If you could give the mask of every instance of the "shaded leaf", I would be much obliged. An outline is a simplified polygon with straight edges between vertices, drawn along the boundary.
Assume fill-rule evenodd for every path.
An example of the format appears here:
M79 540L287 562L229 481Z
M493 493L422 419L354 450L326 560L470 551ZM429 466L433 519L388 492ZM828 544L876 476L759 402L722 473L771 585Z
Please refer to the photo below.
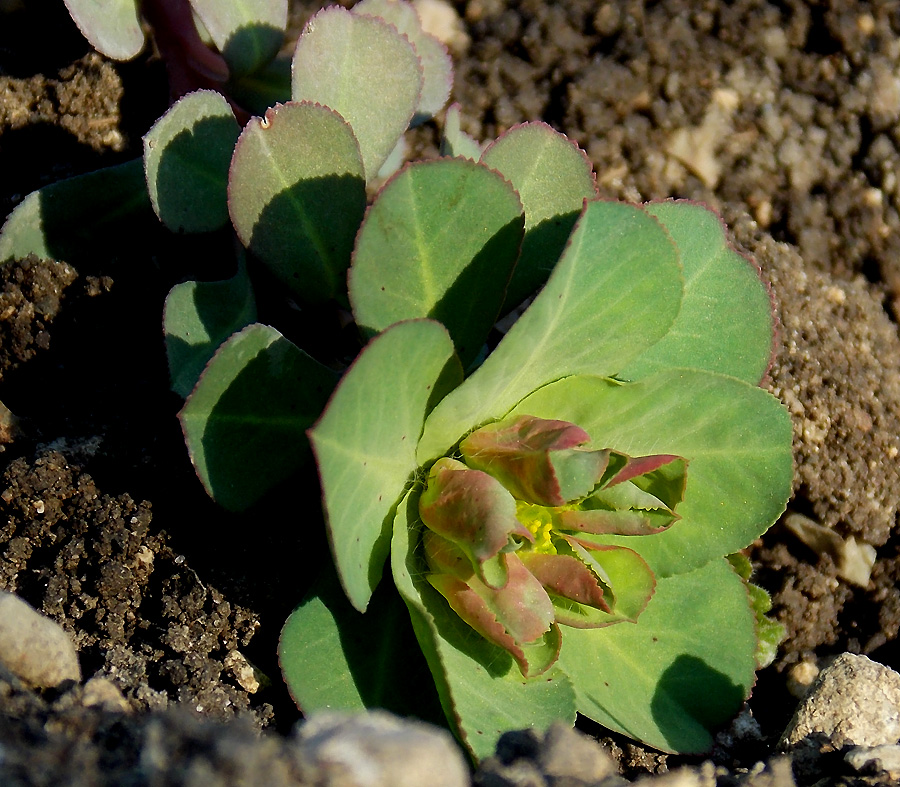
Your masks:
M140 21L137 0L64 0L67 9L81 32L94 48L103 54L115 60L128 60L136 56L144 46L144 36Z
M643 536L584 536L593 542L623 545L639 551L659 577L691 570L714 558L744 548L767 529L783 511L792 487L791 420L781 403L766 391L734 378L696 370L668 370L628 385L592 376L573 376L548 385L526 398L512 411L576 422L590 434L593 442L630 455L665 452L683 456L689 463L684 499L676 509L682 518L665 532Z
M129 223L145 232L158 223L152 212L141 160L136 159L120 165L102 169L54 183L28 195L9 215L0 231L0 262L15 258L25 258L30 252L44 259L61 259L76 265L103 255L121 255L129 252L121 246L123 227ZM113 226L116 232L107 232Z
M446 325L465 367L477 356L499 312L508 278L518 256L523 220L519 201L510 185L490 170L473 162L454 158L408 165L385 185L368 211L358 237L349 279L349 296L357 322L368 332L379 332L397 321L428 316Z
M228 95L241 107L251 113L263 116L269 107L289 102L291 98L291 58L286 56L278 56L252 73L244 75L230 81L228 85Z
M223 281L206 282L190 281L175 285L166 298L163 319L168 362L173 391L185 398L192 390L205 366L220 345L232 334L256 320L256 309L253 291L243 263L234 277Z
M490 643L459 618L425 579L424 564L417 551L420 528L417 514L418 504L415 493L410 493L400 502L394 522L391 559L394 580L409 609L416 636L434 677L443 708L449 722L461 741L477 759L492 755L500 735L506 731L531 727L541 730L558 720L575 723L574 691L569 679L555 667L536 678L524 679L513 658L504 650Z
M351 129L332 109L307 103L290 103L269 109L263 119L253 117L241 134L235 150L229 178L229 210L240 240L304 301L323 301L343 293L344 273L349 264L354 238L365 210L366 194L359 151Z
M345 374L320 419L308 434L318 463L330 543L342 585L353 606L363 612L380 577L389 546L389 533L394 509L416 469L415 448L426 415L435 399L460 380L461 372L447 331L438 323L424 320L396 324L369 342Z
M149 194L154 210L166 227L174 232L204 232L216 230L228 223L227 186L229 166L240 129L233 112L223 95L211 90L200 90L182 97L154 124L144 138L144 164Z
M244 510L275 485L289 477L309 459L305 431L320 413L336 381L335 375L267 325L253 324L232 337L218 349L179 414L191 460L208 493L225 508L236 511Z
M352 607L344 594L333 568L329 566L297 609L293 611L282 629L278 649L281 670L293 699L305 715L324 709L362 712L373 707L384 708L396 713L440 723L442 715L432 676L418 647L406 607L390 582L378 588L365 615Z
M297 43L292 63L292 96L295 101L307 100L330 107L349 123L359 143L368 181L376 175L412 119L419 101L422 81L421 67L414 48L392 25L375 18L357 15L337 6L321 10L309 21Z
M680 307L682 283L676 249L658 222L634 205L600 201L587 203L563 255L546 286L479 369L437 407L428 420L419 449L419 460L423 463L444 454L472 428L506 416L512 406L541 385L571 374L612 375L667 333Z
M509 286L503 312L515 307L545 283L561 255L585 200L597 198L596 178L591 163L586 154L564 135L542 122L529 122L511 128L488 146L481 155L482 163L498 171L513 184L521 199L525 213L525 234L521 256Z
M196 0L190 0L191 5L227 62L232 75L239 76L254 72L273 58L281 46L287 22L288 0Z
M727 374L755 384L761 380L769 364L773 349L773 306L755 263L737 252L728 242L721 218L704 206L684 201L646 203L644 208L663 223L679 249L685 277L684 301L680 314L665 338L619 372L623 379L637 379L666 368L679 367L695 368Z
M696 754L708 751L713 743L712 732L738 713L754 682L756 644L753 617L743 585L722 557L692 572L660 580L652 599L635 624L622 624L598 630L566 629L559 663L575 685L579 712L603 725L662 750Z

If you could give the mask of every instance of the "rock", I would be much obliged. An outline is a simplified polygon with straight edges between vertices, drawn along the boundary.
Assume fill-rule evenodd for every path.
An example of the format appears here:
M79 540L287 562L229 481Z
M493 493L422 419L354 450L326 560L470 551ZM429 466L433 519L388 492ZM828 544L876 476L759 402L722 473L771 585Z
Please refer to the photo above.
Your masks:
M883 745L882 746L870 747L857 746L847 752L844 759L851 767L860 772L865 773L871 772L887 774L894 781L900 780L900 745Z
M462 754L449 732L421 722L407 721L383 711L375 711L362 715L327 712L314 715L298 728L296 744L300 768L306 783L332 787L422 787L468 787L469 771Z
M116 684L111 679L95 674L84 686L82 696L82 704L86 707L97 707L109 712L130 713L131 707Z
M80 681L81 673L76 650L69 636L57 623L42 615L12 593L0 590L0 661L24 683L32 687L48 688L58 686L67 680Z
M640 778L634 782L634 787L716 787L716 778L715 767L712 762L706 761L698 768L683 767L662 775L646 776Z
M538 765L551 784L556 780L579 780L587 784L597 783L616 772L616 767L612 759L596 741L577 731L570 725L563 722L556 722L547 730L537 756Z
M900 739L900 674L863 656L844 653L820 673L806 698L801 702L781 738L778 748L791 750L807 737L817 734L827 736L835 748L851 745L871 747L894 744Z

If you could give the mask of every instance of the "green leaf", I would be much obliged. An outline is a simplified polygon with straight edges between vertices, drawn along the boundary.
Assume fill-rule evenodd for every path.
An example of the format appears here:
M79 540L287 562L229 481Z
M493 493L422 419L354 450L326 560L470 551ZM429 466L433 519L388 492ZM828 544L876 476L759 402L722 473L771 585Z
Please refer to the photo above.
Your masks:
M166 227L174 232L206 232L218 229L228 223L227 180L229 167L240 128L226 99L215 91L201 90L189 94L178 101L157 121L144 138L144 162L149 193L154 210Z
M500 420L524 396L544 384L571 374L613 375L667 333L677 314L681 303L682 280L676 249L659 223L638 207L620 202L588 202L564 253L545 288L477 371L435 409L429 418L418 450L421 464L445 454L465 433L491 420Z
M358 325L373 334L400 320L426 317L436 319L447 327L465 367L477 356L497 316L504 297L506 285L517 258L524 221L519 200L508 183L482 165L459 159L444 159L407 166L384 186L369 210L358 236L349 278L350 299Z
M440 723L442 715L432 676L417 645L406 607L391 583L383 583L373 595L369 610L363 615L352 607L343 592L333 568L329 566L301 604L289 617L282 630L278 648L281 670L293 699L305 715L324 709L362 712L370 708L384 708L400 715L413 716Z
M286 56L278 56L253 73L236 78L228 83L227 92L239 106L256 115L263 116L268 108L280 103L287 103L291 97L291 58Z
M414 48L392 25L375 18L357 15L337 6L321 10L309 21L297 43L292 66L292 96L295 101L307 100L330 107L349 123L359 143L367 180L374 178L412 119L419 101L423 73Z
M459 103L454 103L446 110L440 146L440 152L442 156L459 157L467 158L475 161L479 160L482 152L481 145L472 137L461 130L460 123L460 107Z
M137 0L64 0L69 13L84 36L95 49L114 60L128 60L136 56L144 46L144 36L140 21Z
M256 320L256 309L253 291L245 266L242 262L237 274L229 280L208 282L189 281L174 286L166 298L163 318L167 355L173 390L184 398L190 393L206 365L222 342L234 333Z
M601 724L664 751L697 754L707 752L713 744L712 733L738 713L754 682L756 640L753 616L743 584L722 557L690 573L659 580L655 594L636 624L621 624L602 629L565 629L560 664L576 688L578 711Z
M190 0L191 5L227 62L232 75L239 76L254 72L273 58L281 46L287 22L288 0L196 0Z
M560 257L585 200L597 198L596 178L590 160L577 145L545 123L531 122L512 127L488 146L481 155L482 163L498 171L511 182L519 194L525 211L525 235L520 259L509 286L503 311L509 311L544 284Z
M663 223L678 247L684 269L685 289L682 310L667 336L619 372L622 379L637 379L666 368L695 368L727 374L755 384L763 378L771 359L773 348L773 306L756 265L729 245L722 221L716 214L701 205L684 201L667 201L647 204L643 207Z
M420 98L411 125L416 126L430 119L443 108L449 96L453 76L452 61L446 47L434 36L425 32L415 8L403 0L362 0L352 7L352 13L379 18L393 25L401 34L405 35L414 48L421 64L423 79Z
M335 383L335 374L317 362L270 327L254 323L229 339L217 351L179 414L189 452L197 473L210 495L225 508L234 511L245 510L270 489L293 474L309 460L305 431L320 413Z
M357 144L350 127L332 109L307 103L290 103L269 109L263 119L253 118L241 134L235 150L229 178L229 210L240 240L304 301L324 301L343 293L345 270L349 265L354 239L365 210L366 198L362 164Z
M420 525L417 514L417 496L414 492L406 495L399 505L394 522L391 550L392 569L395 582L408 607L417 638L434 677L444 712L460 740L478 760L492 754L502 732L530 727L542 732L554 721L562 720L574 724L575 702L573 688L568 678L556 668L534 678L524 679L510 653L484 639L454 613L444 599L426 580L424 561L418 553Z
M15 258L23 258L30 253L45 259L59 259L78 265L84 260L90 261L101 255L120 256L130 252L120 244L124 224L134 222L143 232L158 223L152 212L141 159L135 160L60 181L29 194L8 217L0 232L0 263Z
M330 542L341 582L354 608L364 612L372 593L380 579L389 547L391 518L396 505L416 469L415 448L425 417L435 401L462 377L447 330L435 322L424 320L399 323L370 341L344 375L322 416L308 434L318 463Z
M616 544L637 550L660 577L695 569L712 559L744 548L769 528L784 509L792 487L791 423L788 413L774 396L750 384L730 377L696 370L669 370L627 385L598 377L572 376L541 388L518 405L512 413L567 420L579 425L591 435L593 444L636 456L653 452L672 453L687 459L687 483L683 500L676 509L682 518L663 532L647 535L615 536L578 536L595 543Z

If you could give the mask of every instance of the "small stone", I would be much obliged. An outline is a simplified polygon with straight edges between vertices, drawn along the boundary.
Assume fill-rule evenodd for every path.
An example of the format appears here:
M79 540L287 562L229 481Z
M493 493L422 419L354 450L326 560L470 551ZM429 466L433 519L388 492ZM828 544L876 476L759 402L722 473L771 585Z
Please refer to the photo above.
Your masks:
M800 703L779 744L781 749L791 749L806 738L817 733L827 736L835 748L851 745L871 747L897 743L900 738L900 674L863 656L844 653L822 671L805 699Z
M422 722L407 721L383 711L374 711L363 715L326 712L314 715L297 729L298 763L307 783L326 784L330 787L419 787L426 784L430 787L469 787L469 768L449 732Z
M893 781L900 779L900 745L882 745L882 746L870 747L856 746L846 753L844 759L851 767L860 772L886 773Z
M82 695L82 704L87 707L97 707L107 711L125 713L130 712L131 708L118 686L109 678L97 675L88 680L84 687Z
M575 730L571 725L561 722L556 722L547 730L537 758L540 768L549 779L576 779L588 783L598 782L617 771L614 762L601 745L589 737Z
M55 622L40 614L24 601L9 592L0 591L0 661L14 674L30 687L51 688L69 680L78 682L81 678L80 666L75 648L67 633Z

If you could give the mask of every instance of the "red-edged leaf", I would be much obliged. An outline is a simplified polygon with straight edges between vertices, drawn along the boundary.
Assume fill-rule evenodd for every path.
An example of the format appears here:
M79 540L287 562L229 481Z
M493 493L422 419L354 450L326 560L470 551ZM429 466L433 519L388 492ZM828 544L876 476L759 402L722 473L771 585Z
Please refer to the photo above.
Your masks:
M515 534L532 541L532 535L516 518L516 505L512 495L495 479L483 471L470 469L462 463L448 458L442 458L435 463L429 474L427 486L419 500L419 512L422 520L428 528L452 542L464 552L481 580L495 588L505 585L505 573L489 571L495 567L489 563L510 541L510 536Z
M686 483L688 462L682 457L664 454L639 457L627 457L624 465L604 486L608 488L630 480L639 488L658 498L669 508L673 510L683 500Z
M626 621L635 622L646 607L656 587L656 578L646 562L636 551L627 548L607 545L600 546L569 535L563 535L563 540L571 550L571 554L588 567L608 589L605 595L611 609L610 613L570 600L558 597L553 598L557 623L577 628L595 628Z
M648 535L661 532L666 529L680 517L666 509L649 511L645 510L611 510L598 508L589 510L570 510L558 513L559 528L598 535L614 534L619 535Z
M489 472L519 499L544 506L560 506L587 495L594 487L606 468L609 452L588 450L580 448L591 439L584 430L571 423L523 415L518 417L485 426L470 434L460 445L460 450L470 466Z
M477 632L512 655L524 676L529 677L545 672L556 660L561 642L558 629L554 624L554 608L545 590L514 553L505 553L500 557L506 561L509 581L503 589L497 590L489 587L472 576L467 583L454 576L439 573L429 574L428 581L446 599L453 611Z
M597 577L587 566L574 556L523 552L520 556L523 563L550 594L560 596L582 604L610 612L610 607L605 597L606 591Z

